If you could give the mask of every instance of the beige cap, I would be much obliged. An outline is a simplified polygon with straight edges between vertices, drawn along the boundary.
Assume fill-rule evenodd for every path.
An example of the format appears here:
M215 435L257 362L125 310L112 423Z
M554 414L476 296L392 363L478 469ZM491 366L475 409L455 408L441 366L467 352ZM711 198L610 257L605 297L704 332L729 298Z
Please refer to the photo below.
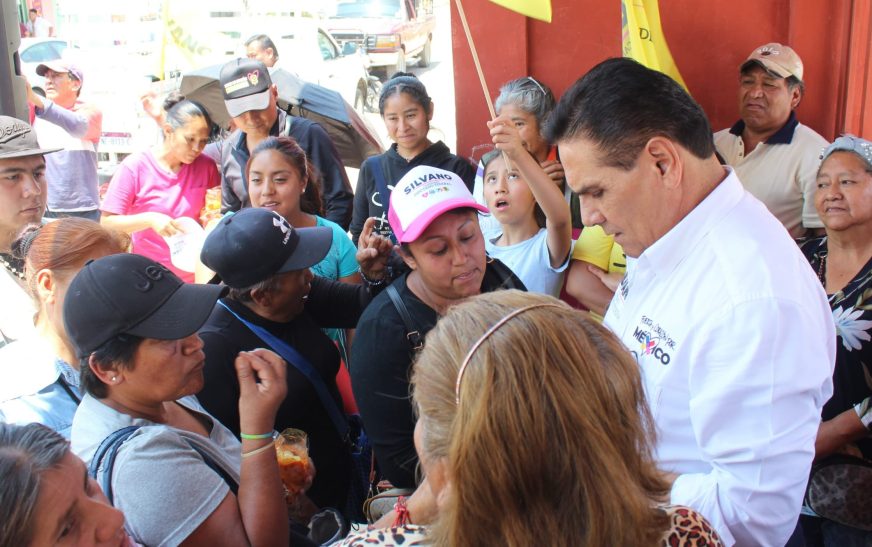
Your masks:
M759 64L769 71L783 78L787 78L793 76L802 82L803 76L803 65L800 58L793 49L788 46L777 43L769 43L755 49L743 63L739 69L742 71L746 70L750 63L755 63Z

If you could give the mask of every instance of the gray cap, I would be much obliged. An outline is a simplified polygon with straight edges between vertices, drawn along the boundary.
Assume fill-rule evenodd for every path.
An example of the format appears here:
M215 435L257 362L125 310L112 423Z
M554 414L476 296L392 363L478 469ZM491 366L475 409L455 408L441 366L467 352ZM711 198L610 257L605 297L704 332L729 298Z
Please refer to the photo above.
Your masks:
M0 159L8 159L48 154L62 149L60 148L44 149L39 147L35 131L30 125L16 118L5 116L0 116Z

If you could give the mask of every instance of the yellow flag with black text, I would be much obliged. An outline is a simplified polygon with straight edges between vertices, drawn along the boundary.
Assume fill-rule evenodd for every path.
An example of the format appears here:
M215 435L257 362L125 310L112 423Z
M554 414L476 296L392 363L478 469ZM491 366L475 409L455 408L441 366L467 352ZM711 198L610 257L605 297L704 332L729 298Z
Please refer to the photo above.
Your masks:
M238 20L223 18L210 18L208 9L202 5L194 3L164 0L162 8L163 36L160 60L160 74L178 71L183 72L219 63L233 56L236 48L240 46L242 37L235 37L233 31ZM222 29L222 22L227 28Z
M523 15L550 23L552 19L551 0L491 0L492 2Z
M674 61L662 30L658 2L657 0L621 0L622 14L622 46L623 56L634 59L649 68L660 71L669 76L686 89L686 85Z

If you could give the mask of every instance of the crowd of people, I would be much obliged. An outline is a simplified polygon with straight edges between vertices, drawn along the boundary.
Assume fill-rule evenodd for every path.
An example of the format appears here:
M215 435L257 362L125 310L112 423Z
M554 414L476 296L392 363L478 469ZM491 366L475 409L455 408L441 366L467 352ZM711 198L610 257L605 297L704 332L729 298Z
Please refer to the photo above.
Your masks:
M628 59L608 59L588 71L557 100L547 85L528 75L503 85L489 127L493 148L476 166L427 136L435 105L416 76L400 72L384 84L378 106L393 145L362 163L354 193L330 136L317 124L281 110L269 70L279 54L267 35L247 40L249 58L230 61L221 69L220 84L231 122L222 141L204 105L174 94L154 116L163 131L162 144L130 156L120 165L102 199L97 193L95 143L100 111L77 100L85 75L67 60L41 65L47 97L30 93L34 122L0 116L0 294L5 302L0 331L0 545L484 545L855 546L872 544L865 494L872 483L872 142L848 134L828 143L796 118L805 87L801 58L789 47L772 43L755 49L738 69L739 121L714 133L702 108L671 78ZM304 431L308 445L296 486L290 486L279 433L288 429ZM196 267L174 261L174 239L192 221L203 227ZM396 498L383 515L362 515L361 484Z

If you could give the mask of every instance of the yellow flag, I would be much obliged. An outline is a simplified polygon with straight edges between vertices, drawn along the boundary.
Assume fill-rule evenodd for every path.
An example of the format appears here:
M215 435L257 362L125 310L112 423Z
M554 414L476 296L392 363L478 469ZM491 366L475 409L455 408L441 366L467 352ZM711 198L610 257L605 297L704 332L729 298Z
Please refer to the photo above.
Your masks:
M661 72L669 76L686 89L685 83L673 59L662 30L658 4L658 0L621 0L622 14L622 44L623 56L634 59L647 67Z
M551 0L491 0L492 2L523 15L550 23L552 19Z
M225 20L220 18L213 20L208 17L208 10L195 3L164 0L162 13L163 37L160 58L161 71L179 71L184 72L218 63L233 57L234 49L241 45L241 39L234 39L231 33L218 25Z

